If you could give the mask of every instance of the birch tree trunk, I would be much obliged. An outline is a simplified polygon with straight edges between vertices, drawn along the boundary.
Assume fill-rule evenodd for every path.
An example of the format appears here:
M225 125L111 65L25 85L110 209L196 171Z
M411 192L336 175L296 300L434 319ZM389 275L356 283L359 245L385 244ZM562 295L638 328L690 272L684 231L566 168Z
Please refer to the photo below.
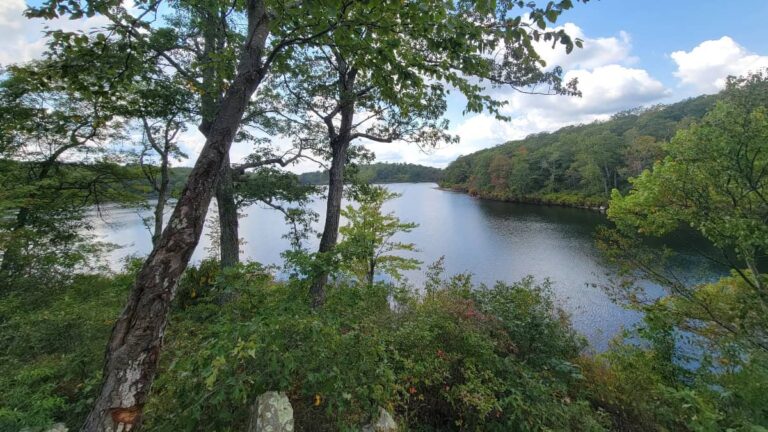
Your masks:
M185 269L200 237L217 179L251 96L262 81L266 72L262 57L269 30L269 20L262 0L249 0L248 5L248 37L238 63L237 75L227 90L211 123L204 146L168 223L138 274L126 306L115 324L106 350L101 389L82 428L85 432L123 432L138 428L141 424L143 411L156 373L171 302L178 280Z

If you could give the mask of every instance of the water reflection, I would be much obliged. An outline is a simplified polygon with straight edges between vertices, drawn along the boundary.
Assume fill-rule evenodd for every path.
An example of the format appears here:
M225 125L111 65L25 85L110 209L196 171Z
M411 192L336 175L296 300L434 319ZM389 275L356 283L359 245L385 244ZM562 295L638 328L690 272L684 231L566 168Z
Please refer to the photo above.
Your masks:
M528 275L551 280L559 304L571 314L575 328L587 337L594 349L602 350L622 326L634 324L639 319L638 314L624 310L611 302L599 287L615 272L601 261L593 239L596 228L607 223L606 217L596 212L574 209L481 201L463 194L439 190L432 184L395 184L388 187L403 196L387 204L385 211L393 211L404 221L416 222L420 226L411 233L400 236L401 240L415 243L419 249L413 256L427 264L444 255L447 274L470 272L477 283L493 284L496 280L515 281ZM289 230L280 213L254 205L244 210L245 216L240 222L241 236L247 241L243 246L244 257L267 264L280 264L280 253L290 245L282 236ZM147 254L151 247L150 237L135 209L116 209L112 208L104 220L95 220L100 238L125 246L109 255L110 261L116 268L123 256ZM702 260L691 253L672 264L680 274L698 278L703 274L714 275L712 268L699 269ZM206 257L210 242L207 226L201 242L193 256L194 262ZM409 272L408 279L417 284L423 281L423 272ZM313 202L313 209L322 215L324 211L324 201ZM680 240L677 249L702 245ZM318 242L314 237L307 246L314 249Z

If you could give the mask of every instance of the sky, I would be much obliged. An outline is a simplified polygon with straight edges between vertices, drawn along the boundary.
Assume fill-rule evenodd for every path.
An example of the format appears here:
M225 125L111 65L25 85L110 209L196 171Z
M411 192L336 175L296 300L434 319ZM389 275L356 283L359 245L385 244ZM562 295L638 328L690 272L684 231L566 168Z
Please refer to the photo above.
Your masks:
M578 78L582 97L524 95L507 89L495 89L493 95L509 103L502 111L512 119L508 122L500 121L487 113L463 115L464 99L455 94L449 98L447 117L450 121L450 133L459 136L460 142L426 152L413 144L401 143L364 143L376 153L378 161L415 163L443 167L459 156L535 133L555 130L563 126L602 120L621 110L661 103L671 103L690 97L720 91L727 75L738 75L768 67L768 0L739 0L726 2L711 0L592 0L563 14L557 24L570 34L584 40L584 47L568 55L560 48L552 50L550 46L542 45L537 48L549 66L558 65L563 67L566 79ZM0 0L0 65L25 62L39 57L45 49L44 31L46 25L74 29L104 25L102 17L73 21L63 20L54 24L23 18L26 0ZM181 145L191 157L180 165L191 165L204 142L193 127L181 137ZM247 144L232 148L232 160L237 161L250 152ZM296 172L318 169L312 162L304 162L292 168Z

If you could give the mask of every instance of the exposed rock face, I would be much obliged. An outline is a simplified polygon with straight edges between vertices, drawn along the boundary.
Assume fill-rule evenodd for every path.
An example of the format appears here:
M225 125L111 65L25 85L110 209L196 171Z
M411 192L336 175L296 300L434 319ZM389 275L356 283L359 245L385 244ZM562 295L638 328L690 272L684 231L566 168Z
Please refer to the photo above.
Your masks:
M247 432L294 432L294 427L293 410L289 400L284 393L272 392L266 392L259 397L252 407L249 427Z
M396 423L390 413L382 408L379 408L379 414L377 419L373 422L363 427L363 432L397 432L398 428Z

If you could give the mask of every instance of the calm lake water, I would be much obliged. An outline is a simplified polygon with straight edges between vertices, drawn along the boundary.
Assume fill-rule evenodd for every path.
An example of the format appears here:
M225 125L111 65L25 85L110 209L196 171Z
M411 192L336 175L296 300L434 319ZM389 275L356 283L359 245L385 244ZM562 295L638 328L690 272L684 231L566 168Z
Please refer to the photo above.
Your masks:
M387 187L403 196L388 203L384 210L395 212L403 221L419 223L419 227L412 232L401 236L400 240L415 243L419 249L413 256L425 263L423 267L444 255L446 274L470 272L477 283L493 284L497 280L513 282L531 274L539 280L550 278L559 305L571 314L574 327L589 339L593 349L602 351L623 326L630 326L639 320L639 316L612 303L599 286L607 283L614 270L602 262L594 241L595 228L608 223L603 215L587 210L506 203L479 200L464 194L440 190L433 184L392 184ZM244 258L267 264L281 264L280 253L289 247L288 241L282 237L288 230L281 213L255 205L244 210L246 215L240 222L240 235L246 242L243 246ZM110 208L100 219L93 214L99 239L122 245L109 256L110 264L117 269L125 256L147 254L151 248L151 240L137 209ZM694 279L702 277L700 266L702 260L695 255L696 244L684 238L672 245L684 255L676 263L678 275ZM194 262L205 258L210 241L205 233L193 257ZM407 277L416 284L423 280L423 272L410 272ZM313 205L323 221L325 201L317 200ZM307 245L313 248L319 243L314 237ZM710 276L720 271L712 268Z

